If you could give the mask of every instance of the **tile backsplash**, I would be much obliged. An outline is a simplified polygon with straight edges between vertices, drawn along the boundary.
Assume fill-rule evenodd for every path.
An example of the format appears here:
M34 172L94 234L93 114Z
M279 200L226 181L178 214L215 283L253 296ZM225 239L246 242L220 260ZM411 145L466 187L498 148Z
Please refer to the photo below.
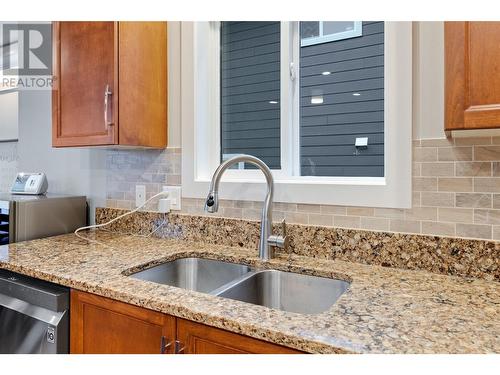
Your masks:
M437 139L417 140L413 142L413 201L411 209L402 209L282 203L274 203L274 220L284 219L292 223L408 233L416 233L445 236L500 240L500 137L478 137L474 138ZM162 185L181 185L181 150L177 148L160 151L146 150L109 150L107 157L107 207L130 209L134 207L136 184L145 184L148 197L160 191ZM221 200L218 216L254 220L260 219L261 202ZM193 199L183 198L182 203L182 212L203 215L203 199Z
M18 170L18 163L19 159L17 146L17 142L0 142L0 191L5 192L10 191L10 189Z

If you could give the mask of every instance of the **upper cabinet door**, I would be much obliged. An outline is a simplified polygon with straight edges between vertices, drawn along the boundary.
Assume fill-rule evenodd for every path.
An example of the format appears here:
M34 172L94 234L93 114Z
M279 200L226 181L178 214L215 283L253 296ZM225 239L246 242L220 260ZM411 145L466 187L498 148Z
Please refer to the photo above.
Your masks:
M500 128L500 22L445 22L445 130Z
M54 22L53 28L54 74L53 105L53 146L77 146L112 145L118 143L118 78L118 66L116 48L117 48L118 28L116 22Z

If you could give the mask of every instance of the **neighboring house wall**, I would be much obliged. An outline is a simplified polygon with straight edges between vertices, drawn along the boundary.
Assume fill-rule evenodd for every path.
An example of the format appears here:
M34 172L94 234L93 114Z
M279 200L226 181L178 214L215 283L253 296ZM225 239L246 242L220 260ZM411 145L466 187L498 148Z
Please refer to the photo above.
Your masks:
M280 169L280 22L223 22L221 29L221 110L222 154L250 154L260 158L272 168Z
M362 36L330 42L301 47L300 52L300 72L301 104L300 113L301 175L326 176L384 176L384 22L363 22ZM368 148L356 152L355 143L356 137L368 137ZM314 104L311 99L322 100L321 104ZM322 72L331 72L324 76Z

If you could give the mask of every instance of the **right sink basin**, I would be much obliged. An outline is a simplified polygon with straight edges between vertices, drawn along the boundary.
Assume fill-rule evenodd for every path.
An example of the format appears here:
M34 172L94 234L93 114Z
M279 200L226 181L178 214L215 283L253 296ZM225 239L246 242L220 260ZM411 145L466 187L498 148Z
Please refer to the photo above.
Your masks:
M280 310L305 314L315 314L327 311L348 288L350 283L346 281L273 270L263 270L248 273L233 284L228 286L222 290L217 291L216 295L227 298Z

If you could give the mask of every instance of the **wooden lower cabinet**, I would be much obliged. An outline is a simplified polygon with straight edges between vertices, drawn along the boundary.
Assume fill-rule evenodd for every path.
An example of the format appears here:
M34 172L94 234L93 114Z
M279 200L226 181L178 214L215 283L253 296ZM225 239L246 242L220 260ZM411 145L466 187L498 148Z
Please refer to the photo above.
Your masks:
M177 333L178 347L180 346L181 353L190 354L291 354L302 353L296 350L263 341L238 334L215 328L183 319L177 319Z
M87 293L71 290L70 328L70 353L75 354L138 354L173 353L175 336L175 318L164 314L102 297Z
M189 354L286 354L301 353L299 351L191 321L179 318L88 293L71 290L71 296L70 353L75 354Z

